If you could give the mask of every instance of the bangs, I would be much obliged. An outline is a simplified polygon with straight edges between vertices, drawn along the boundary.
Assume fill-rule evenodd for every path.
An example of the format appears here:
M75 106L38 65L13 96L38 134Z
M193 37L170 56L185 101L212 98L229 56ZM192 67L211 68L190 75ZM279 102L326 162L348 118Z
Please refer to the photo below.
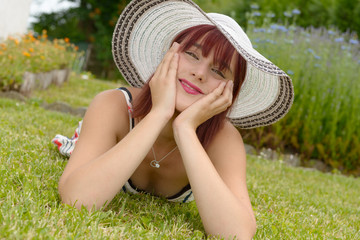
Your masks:
M192 46L200 44L201 46L202 56L207 57L212 50L214 50L214 57L213 62L221 71L225 69L230 70L230 66L233 55L236 50L226 38L215 26L211 25L199 25L187 29L180 33L174 40L174 42L182 43L182 48L181 46L180 51L185 51L192 47Z

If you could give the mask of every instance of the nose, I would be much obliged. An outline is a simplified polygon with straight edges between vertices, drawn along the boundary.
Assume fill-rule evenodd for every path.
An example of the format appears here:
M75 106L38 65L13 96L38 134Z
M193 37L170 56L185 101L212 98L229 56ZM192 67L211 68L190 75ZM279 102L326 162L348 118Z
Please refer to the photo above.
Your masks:
M192 73L192 74L196 80L198 80L202 82L206 77L206 70L205 66L200 66L202 65L199 64L195 65Z
M204 80L203 79L203 77L198 75L198 74L193 73L192 75L196 78L194 79L196 79L200 81Z

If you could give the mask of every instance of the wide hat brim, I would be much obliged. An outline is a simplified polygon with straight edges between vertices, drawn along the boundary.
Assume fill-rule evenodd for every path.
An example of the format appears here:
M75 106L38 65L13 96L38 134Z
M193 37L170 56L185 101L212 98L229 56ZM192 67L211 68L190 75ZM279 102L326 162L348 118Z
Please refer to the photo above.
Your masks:
M155 71L176 36L182 31L190 27L203 24L215 25L220 30L247 62L247 73L239 94L232 106L227 116L234 125L243 128L252 128L272 124L284 116L289 110L292 104L294 95L292 82L288 75L259 53L253 48L250 41L239 25L231 18L221 14L210 13L206 14L196 4L189 0L133 0L123 11L118 20L113 35L112 48L114 61L127 82L134 87L142 87Z

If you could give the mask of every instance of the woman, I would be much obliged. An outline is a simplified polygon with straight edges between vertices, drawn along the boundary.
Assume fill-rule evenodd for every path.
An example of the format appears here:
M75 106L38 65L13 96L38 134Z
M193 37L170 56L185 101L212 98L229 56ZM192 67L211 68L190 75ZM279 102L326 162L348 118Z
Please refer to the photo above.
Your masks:
M290 77L254 50L246 35L233 19L220 14L206 14L191 1L177 1L155 0L145 1L135 0L128 5L121 15L115 29L113 39L113 54L115 62L125 78L132 87L125 89L105 91L96 96L87 111L74 150L59 182L59 191L63 202L77 207L100 208L111 201L121 189L135 193L142 191L174 201L186 202L194 199L207 234L244 239L250 239L255 233L256 225L246 185L246 157L242 138L234 126L249 128L271 124L286 114L292 104L293 92ZM57 136L54 141L61 148L61 137Z

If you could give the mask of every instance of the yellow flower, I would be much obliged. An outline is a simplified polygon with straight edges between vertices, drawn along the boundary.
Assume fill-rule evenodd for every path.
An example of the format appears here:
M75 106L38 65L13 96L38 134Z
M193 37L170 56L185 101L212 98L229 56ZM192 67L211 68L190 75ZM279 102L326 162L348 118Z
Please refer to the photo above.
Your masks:
M23 55L27 57L31 57L31 54L25 51L24 50Z
M45 58L42 54L40 57L43 61Z

